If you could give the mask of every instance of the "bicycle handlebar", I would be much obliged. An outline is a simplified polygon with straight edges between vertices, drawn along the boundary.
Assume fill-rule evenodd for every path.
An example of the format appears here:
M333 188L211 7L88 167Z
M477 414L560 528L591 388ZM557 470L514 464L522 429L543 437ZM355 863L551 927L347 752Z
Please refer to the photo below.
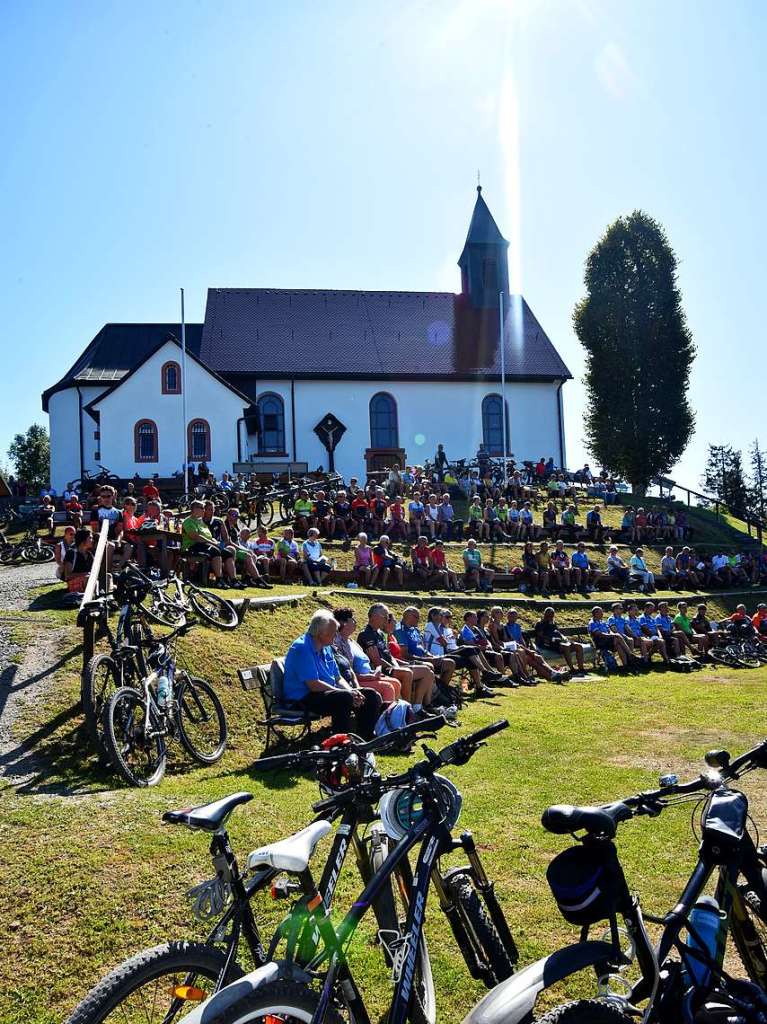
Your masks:
M383 736L377 737L365 742L349 742L335 748L328 749L314 748L310 750L258 759L251 767L257 771L268 771L288 767L308 767L337 761L353 754L363 755L397 746L403 741L420 733L429 733L442 728L447 723L443 715L420 720Z
M383 778L379 776L363 781L357 786L314 804L312 809L318 813L337 808L356 799L362 798L374 804L387 790L413 785L436 774L439 768L450 764L461 765L467 763L488 737L507 728L510 724L504 719L457 740L437 752L432 751L424 745L426 759L414 765L403 773Z

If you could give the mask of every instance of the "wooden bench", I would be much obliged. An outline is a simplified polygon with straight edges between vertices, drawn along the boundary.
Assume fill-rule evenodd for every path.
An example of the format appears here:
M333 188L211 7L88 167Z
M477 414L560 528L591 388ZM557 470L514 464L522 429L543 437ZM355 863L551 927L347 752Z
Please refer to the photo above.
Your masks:
M313 723L321 720L322 716L315 712L311 712L286 702L283 691L284 671L285 658L273 659L271 664L256 665L237 671L241 684L246 691L259 690L265 709L266 718L258 723L266 728L266 743L264 754L269 750L272 737L285 744L289 739L282 730L289 728L301 728L301 733L296 738L300 740L311 734L311 728Z

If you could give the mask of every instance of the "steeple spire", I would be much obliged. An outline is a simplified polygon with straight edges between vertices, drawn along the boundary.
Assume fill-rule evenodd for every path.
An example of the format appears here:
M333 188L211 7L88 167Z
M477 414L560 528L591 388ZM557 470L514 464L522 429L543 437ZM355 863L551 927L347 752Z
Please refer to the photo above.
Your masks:
M477 196L464 247L458 262L462 277L462 293L468 297L472 306L480 309L497 305L499 292L504 291L508 296L508 262L507 257L508 243L502 235L482 195L482 188L478 174Z

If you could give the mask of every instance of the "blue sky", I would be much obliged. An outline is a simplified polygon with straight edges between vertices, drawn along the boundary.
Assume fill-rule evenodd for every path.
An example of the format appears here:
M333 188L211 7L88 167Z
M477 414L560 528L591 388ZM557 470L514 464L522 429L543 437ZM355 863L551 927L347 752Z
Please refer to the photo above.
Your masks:
M564 389L570 465L585 458L580 435L582 357L571 327L572 307L582 293L583 259L613 218L640 207L664 223L679 258L684 303L698 349L690 390L699 425L675 477L696 485L708 440L746 447L760 431L765 157L764 94L765 7L761 2L544 0L426 0L361 2L90 2L6 0L0 46L2 160L0 164L0 297L6 326L3 347L5 393L0 408L0 453L17 430L43 418L39 400L105 321L173 321L178 315L178 285L186 287L188 320L202 319L207 286L458 289L457 266L481 169L484 196L511 245L512 275L576 377Z

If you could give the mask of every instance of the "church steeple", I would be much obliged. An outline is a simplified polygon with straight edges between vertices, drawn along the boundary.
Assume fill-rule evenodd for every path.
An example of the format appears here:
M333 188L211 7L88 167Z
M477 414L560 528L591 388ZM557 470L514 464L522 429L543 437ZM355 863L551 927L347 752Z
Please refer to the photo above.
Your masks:
M482 186L477 185L477 196L465 244L458 263L461 269L462 294L468 297L470 304L475 308L488 308L498 305L498 295L501 290L508 296L509 289L507 252L509 243L504 239L482 195Z

